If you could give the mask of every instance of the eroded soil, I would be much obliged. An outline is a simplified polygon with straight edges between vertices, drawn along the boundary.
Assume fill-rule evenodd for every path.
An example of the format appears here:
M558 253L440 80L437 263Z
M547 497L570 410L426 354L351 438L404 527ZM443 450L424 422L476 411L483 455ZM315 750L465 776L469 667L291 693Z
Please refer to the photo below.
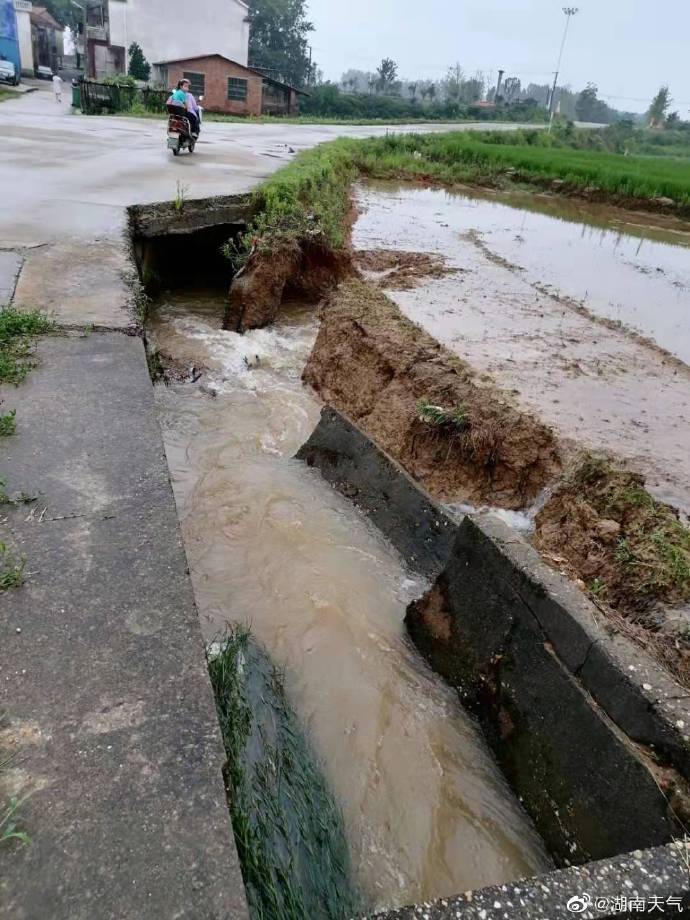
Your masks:
M411 290L431 278L440 278L450 274L456 274L461 270L449 266L446 259L436 254L431 253L402 251L391 249L358 250L354 256L355 265L366 279L375 283L383 289L396 290Z
M467 365L401 314L398 308L374 286L356 279L341 285L322 307L320 331L303 377L325 400L349 416L438 499L521 509L557 474L561 463L552 430L517 408L491 382L480 380ZM424 405L457 415L458 423L435 424L432 416L419 410Z
M388 186L364 190L359 197L361 215L354 231L354 247L381 247L435 253L463 272L427 280L414 290L388 289L401 311L480 374L490 375L502 389L513 394L520 407L554 429L563 447L606 452L643 477L656 498L690 513L690 368L676 357L690 352L690 318L688 234L675 225L658 228L643 225L641 215L570 210L563 215L554 202L541 202L548 213L535 213L498 201L434 190Z

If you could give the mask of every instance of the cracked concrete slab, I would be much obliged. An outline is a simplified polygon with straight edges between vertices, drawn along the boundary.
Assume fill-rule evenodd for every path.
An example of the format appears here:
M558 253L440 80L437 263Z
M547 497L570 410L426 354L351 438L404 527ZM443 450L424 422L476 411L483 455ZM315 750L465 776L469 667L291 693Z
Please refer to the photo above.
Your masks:
M20 310L41 310L51 315L60 326L85 326L90 325L112 329L125 329L133 325L133 293L126 281L127 273L132 271L123 240L111 242L63 242L27 251L24 263L16 288L14 306Z
M11 770L0 774L0 803L13 794L30 795L22 809L21 826L31 837L31 845L3 847L0 883L0 914L15 920L168 917L246 918L245 894L225 795L222 771L225 760L181 538L141 340L116 333L44 337L38 346L40 365L10 397L18 410L18 433L3 446L0 467L11 493L22 490L38 497L34 503L3 510L0 538L26 559L26 585L3 595L0 611L0 712L7 714L0 728L0 760L12 756Z

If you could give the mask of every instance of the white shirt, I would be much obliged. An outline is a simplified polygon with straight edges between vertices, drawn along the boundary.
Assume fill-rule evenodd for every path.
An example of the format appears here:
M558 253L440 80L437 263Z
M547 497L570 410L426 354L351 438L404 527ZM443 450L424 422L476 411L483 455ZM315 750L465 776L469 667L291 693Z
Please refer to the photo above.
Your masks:
M54 90L54 92L61 92L63 82L62 78L55 74L52 79Z

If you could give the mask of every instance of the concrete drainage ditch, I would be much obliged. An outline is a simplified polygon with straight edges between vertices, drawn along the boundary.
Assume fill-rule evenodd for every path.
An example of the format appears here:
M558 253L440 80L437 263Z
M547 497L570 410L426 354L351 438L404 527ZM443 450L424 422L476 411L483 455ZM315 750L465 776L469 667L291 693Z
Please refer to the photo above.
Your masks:
M690 850L685 841L690 754L687 734L690 718L688 695L652 660L623 637L613 635L601 625L597 611L577 588L544 564L537 553L516 533L492 517L456 517L439 504L360 428L334 408L325 408L315 429L296 456L363 512L399 553L411 571L428 582L428 590L408 605L406 624L414 643L436 673L457 690L464 705L476 717L497 761L556 864L567 868L535 877L375 915L388 918L543 917L571 916L608 917L626 915L622 899L672 914L690 906ZM246 226L251 207L246 197L203 202L132 209L130 223L134 251L142 280L150 291L184 283L191 263L210 281L226 284L227 273L218 248ZM555 463L544 441L546 466Z

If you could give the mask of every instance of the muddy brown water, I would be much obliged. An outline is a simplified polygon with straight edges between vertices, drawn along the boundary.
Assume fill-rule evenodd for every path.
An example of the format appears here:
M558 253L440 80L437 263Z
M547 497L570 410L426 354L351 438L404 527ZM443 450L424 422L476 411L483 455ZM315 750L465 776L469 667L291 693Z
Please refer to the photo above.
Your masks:
M358 200L360 215L353 233L356 248L420 251L443 256L455 273L423 280L415 289L388 291L404 313L463 358L479 373L488 373L524 407L555 428L565 445L609 451L645 476L655 496L690 512L690 367L690 274L690 224L537 195L451 194L443 190L378 183L359 187Z
M358 882L371 909L417 902L534 874L549 866L540 841L506 785L479 732L451 690L427 668L406 637L403 620L407 604L427 587L406 569L398 555L363 516L310 469L291 458L319 421L320 403L299 378L317 332L313 309L290 308L277 327L240 336L220 329L222 302L215 293L190 292L161 299L149 324L149 338L163 353L185 363L209 368L198 383L156 387L164 439L203 629L208 641L216 637L228 623L247 623L285 673L289 697L307 730L343 812Z

